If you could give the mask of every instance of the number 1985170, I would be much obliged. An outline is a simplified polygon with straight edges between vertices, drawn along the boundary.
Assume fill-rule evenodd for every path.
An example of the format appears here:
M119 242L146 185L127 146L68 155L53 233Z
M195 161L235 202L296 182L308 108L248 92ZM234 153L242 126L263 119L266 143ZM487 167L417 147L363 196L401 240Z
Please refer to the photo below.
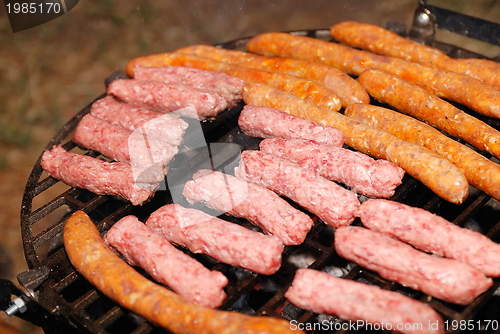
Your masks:
M56 3L49 2L41 3L34 3L23 2L19 3L6 3L7 13L21 14L19 13L25 14L29 14L27 13L33 14L37 13L42 14L56 13L56 14L61 12L61 4L56 2Z
M444 323L445 330L452 329L453 331L458 330L499 330L499 322L496 320L454 320L448 321L447 319Z

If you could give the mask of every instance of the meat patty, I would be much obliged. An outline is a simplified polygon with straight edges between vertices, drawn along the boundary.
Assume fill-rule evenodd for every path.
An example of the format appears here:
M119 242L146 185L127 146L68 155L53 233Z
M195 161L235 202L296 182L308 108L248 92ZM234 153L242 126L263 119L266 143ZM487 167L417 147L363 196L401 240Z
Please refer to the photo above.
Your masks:
M182 143L185 132L189 125L180 118L174 117L170 114L166 114L139 107L131 104L121 102L111 96L106 96L92 104L90 113L94 116L98 118L111 123L117 125L130 131L138 130L145 134L146 138L154 138L174 146L178 146Z
M240 164L236 171L236 176L264 186L292 200L320 218L327 224L335 228L348 225L355 219L355 215L360 203L355 193L339 186L335 183L324 178L312 171L287 160L259 151L248 150L242 152Z
M354 191L368 197L383 198L387 198L393 195L397 186L401 185L404 174L404 170L395 164L383 159L376 160L360 152L357 152L339 147L335 147L318 144L314 142L301 139L295 139L287 140L280 138L264 139L260 144L260 150L266 153L271 154L296 163L305 168L307 168L330 180L339 182L348 186Z
M327 127L321 126L312 121L285 113L285 112L269 107L262 107L249 105L245 105L242 110L238 120L239 126L244 133L251 137L269 138L278 137L289 139L294 138L299 138L313 140L319 143L331 146L342 146L344 143L344 136L340 131L332 127Z
M184 117L202 120L214 118L218 113L227 108L227 101L219 94L204 92L192 87L184 85L173 85L158 81L141 81L133 79L118 79L111 82L107 89L108 94L115 96L125 102L165 113L172 112Z
M133 73L134 79L145 81L161 81L170 84L181 84L193 87L201 91L209 92L218 94L224 98L227 102L228 106L232 106L242 99L242 89L245 83L240 79L222 72L204 70L190 67L178 66L148 67L137 64L134 68Z
M312 219L306 214L294 208L287 202L269 189L233 176L210 170L201 170L193 175L193 179L185 184L183 194L190 203L203 202L208 207L238 217L244 218L260 228L267 233L276 236L286 245L297 245L302 243L313 225Z
M485 277L483 273L457 260L436 257L419 251L407 244L393 238L386 234L355 226L337 228L335 235L335 249L339 255L358 264L363 267L376 272L382 277L448 302L464 305L468 304L492 286L493 282L490 278Z
M280 268L283 249L283 244L277 237L252 231L241 226L209 215L199 210L186 208L176 204L169 204L162 207L151 214L146 223L152 230L166 238L171 242L187 248L194 253L202 253L210 256L217 260L231 265L241 267L262 274L269 275L274 273Z
M145 171L138 178L134 179L131 165L127 163L119 162L112 163L88 156L68 152L58 144L50 150L46 150L42 156L41 167L51 176L73 187L86 189L98 195L116 195L128 200L134 205L141 205L153 196L164 176L150 169Z
M311 269L297 269L291 286L286 292L284 296L293 304L301 308L315 313L336 315L347 321L363 321L372 325L376 324L400 333L413 333L417 334L430 333L444 333L443 320L432 308L421 302L392 291L384 290L379 287L336 277L327 273ZM435 331L429 328L430 323L438 323L439 327Z
M189 301L199 305L214 308L221 305L226 296L223 288L227 285L228 280L221 272L211 271L193 258L176 248L165 239L154 232L134 216L130 215L121 219L112 226L104 236L105 243L116 252L123 255L129 265L142 267L157 282L167 285L175 292Z
M359 216L363 225L372 230L386 233L423 251L433 253L440 256L456 259L470 265L490 277L500 277L500 245L494 242L483 234L456 225L439 216L422 209L409 206L405 204L386 200L369 200L362 204L359 211Z

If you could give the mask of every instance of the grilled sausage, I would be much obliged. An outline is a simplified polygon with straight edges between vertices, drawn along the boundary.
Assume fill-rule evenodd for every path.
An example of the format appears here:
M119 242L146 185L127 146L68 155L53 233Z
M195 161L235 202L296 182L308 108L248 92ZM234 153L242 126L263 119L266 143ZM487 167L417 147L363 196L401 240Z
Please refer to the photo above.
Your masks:
M451 259L439 258L415 249L411 246L386 234L369 230L365 228L356 226L347 226L336 229L334 239L335 249L339 256L354 262L367 269L375 271L382 277L413 289L421 291L436 298L449 302L462 305L468 304L491 287L493 283L492 279L485 277L483 273L459 261Z
M330 180L342 183L348 186L354 191L368 197L383 198L391 197L395 192L396 187L402 183L402 179L404 175L404 170L395 164L382 159L376 160L362 153L339 147L334 147L318 144L314 142L300 139L287 140L280 138L264 139L260 144L260 151L270 154L289 160L309 169Z
M462 203L469 193L469 185L463 173L449 161L421 146L400 139L384 131L369 126L338 113L332 113L282 92L275 90L268 86L256 84L248 84L244 86L243 99L247 104L272 107L293 115L311 120L323 126L331 126L340 130L344 135L346 144L359 151L376 158L381 158L395 163L416 179L420 181L440 197L453 203Z
M227 174L210 170L201 170L193 175L193 180L186 182L183 193L190 204L201 202L211 208L233 216L245 218L255 225L260 227L264 231L279 238L285 245L297 245L302 243L313 225L312 219L306 214L294 208L287 202L275 193L264 187Z
M299 117L294 116L273 108L245 105L242 110L238 119L238 124L241 130L247 135L251 137L271 138L278 137L287 139L298 138L313 140L324 145L340 147L344 145L344 137L341 131L334 128L321 126L312 121Z
M466 113L447 102L431 94L415 85L387 72L376 70L370 70L364 72L359 76L358 80L369 93L372 96L379 101L390 105L398 110L428 123L454 137L462 139L479 149L490 153L500 159L500 132L476 118Z
M487 276L494 277L500 277L500 245L494 242L483 234L456 225L437 215L423 209L409 206L405 204L387 200L369 200L360 205L359 216L363 225L372 230L386 233L423 251L450 258L466 263L482 272Z
M311 269L297 269L291 287L286 291L284 296L294 305L315 313L336 315L347 321L363 321L372 325L376 324L392 332L417 334L432 333L444 333L443 320L430 306L396 292L382 289L376 286L355 281L336 277L327 273ZM438 327L434 331L429 328L430 323L439 323Z
M62 181L69 186L86 189L98 195L116 195L128 200L134 205L141 205L154 195L165 175L152 169L147 170L136 178L133 177L133 168L129 163L119 162L110 163L90 156L67 152L62 146L58 145L42 153L41 166L50 176Z
M388 132L401 139L421 145L449 160L459 168L464 174L470 184L500 201L500 165L486 158L472 149L450 138L434 128L422 122L411 117L392 110L376 106L364 104L357 104L346 108L345 115L371 126L375 127Z
M90 114L86 114L81 120L77 127L72 140L78 145L82 147L94 150L113 160L130 163L131 165L144 168L150 168L154 166L161 168L167 165L174 157L178 152L179 148L153 138L144 138L144 134L139 131L130 131L121 127L99 119Z
M289 321L268 317L259 317L201 307L187 302L173 292L148 280L132 268L122 260L106 246L96 226L83 211L77 211L69 218L64 227L63 238L66 252L72 264L87 280L108 297L128 309L155 324L165 328L177 334L277 334L292 334L298 332L290 329Z
M169 114L165 114L153 111L130 104L124 103L117 100L111 96L106 96L92 104L90 113L94 116L98 118L119 126L128 130L133 131L138 129L144 133L149 138L154 138L162 141L174 146L178 146L182 143L183 137L188 125L185 121L179 118L173 117Z
M251 51L268 56L272 55L276 56L287 57L319 62L335 67L351 75L360 75L364 70L375 69L389 72L417 85L436 95L465 105L483 115L500 119L500 90L478 79L466 75L429 67L392 57L378 55L365 51L354 49L347 46L303 36L298 36L285 33L268 33L253 37L247 44L247 48Z
M227 296L223 289L229 281L220 271L211 271L195 259L175 247L162 237L156 234L135 216L130 215L122 218L111 227L104 236L104 242L115 252L122 255L131 266L138 266L145 270L156 281L166 285L188 301L203 306L213 308L219 307Z
M173 243L188 248L191 252L206 254L217 260L231 265L241 267L265 275L271 275L278 271L281 265L283 244L279 238L250 230L240 225L215 217L196 209L185 208L177 204L167 204L158 209L150 215L146 222L147 226Z
M283 196L287 197L317 216L326 224L334 228L351 224L354 220L358 208L360 204L356 194L320 176L308 169L303 168L296 164L278 157L255 150L242 151L240 163L234 174L248 181L262 185Z
M334 92L338 96L342 103L343 107L356 103L369 103L370 99L366 91L351 77L338 69L319 63L295 59L276 57L272 58L235 50L229 50L206 45L195 45L179 49L174 52L179 53L183 53L192 54L235 65L275 72L281 72L286 73L309 80L318 82Z
M213 119L216 115L227 107L227 102L223 97L215 93L205 92L189 86L183 85L168 84L160 81L141 81L133 79L118 79L113 81L108 85L107 92L123 101L150 109L156 111L165 113L174 112L181 116L200 120Z
M342 105L338 97L332 91L321 85L315 82L297 77L289 74L259 70L232 65L220 62L207 58L194 55L175 53L160 54L137 58L129 62L127 66L127 73L132 72L136 65L151 66L184 66L213 71L219 71L241 79L247 83L259 83L266 84L284 91L318 105L334 111L340 110Z
M207 71L195 68L178 66L146 67L138 65L133 68L133 78L142 81L160 81L171 84L181 84L193 87L199 90L218 94L226 99L228 106L234 106L241 98L241 90L244 85L244 81L221 72Z
M354 21L344 21L335 25L330 28L330 34L336 40L350 46L367 50L377 54L391 56L418 63L426 66L439 68L471 76L482 80L493 86L500 88L500 64L494 61L473 58L469 59L455 59L448 56L440 50L429 46L418 43L378 26Z

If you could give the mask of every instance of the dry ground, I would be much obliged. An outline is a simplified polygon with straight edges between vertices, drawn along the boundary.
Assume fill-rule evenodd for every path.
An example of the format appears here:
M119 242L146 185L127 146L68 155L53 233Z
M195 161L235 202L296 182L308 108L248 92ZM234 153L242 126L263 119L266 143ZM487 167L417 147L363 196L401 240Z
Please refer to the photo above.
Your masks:
M212 44L264 32L324 28L343 20L355 20L384 25L390 20L398 20L410 25L417 0L389 0L385 1L365 0L207 0L166 0L148 1L114 0L82 1L67 14L44 25L13 34L11 30L4 7L0 6L0 227L0 244L7 256L0 255L0 276L15 280L15 275L26 269L19 227L19 215L24 185L35 161L56 131L77 112L104 91L103 78L118 70L122 70L130 59L142 55L170 51L184 46L201 43ZM444 0L435 2L493 20L500 16L500 5L497 0L463 1ZM22 333L41 333L40 329L14 318L8 318L1 312L0 320L14 324Z

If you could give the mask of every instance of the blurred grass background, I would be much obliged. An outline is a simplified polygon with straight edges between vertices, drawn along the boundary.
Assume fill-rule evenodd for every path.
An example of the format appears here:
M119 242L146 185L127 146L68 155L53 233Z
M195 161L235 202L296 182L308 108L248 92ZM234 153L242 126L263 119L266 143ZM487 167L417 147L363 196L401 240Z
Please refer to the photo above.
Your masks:
M0 245L5 254L0 254L0 275L16 281L15 276L26 269L19 226L19 215L24 187L34 163L52 137L71 117L104 91L103 79L113 72L123 70L130 59L143 55L171 51L191 44L213 44L268 31L283 31L326 28L339 21L354 20L383 25L392 20L399 20L410 26L418 0L343 0L235 0L150 1L114 0L88 1L81 0L75 8L65 15L40 26L12 34L5 8L0 5L0 230ZM495 0L467 1L437 0L431 3L498 22L500 15L500 2ZM8 319L2 311L0 321L11 323L23 333L43 333L39 329L14 317Z

